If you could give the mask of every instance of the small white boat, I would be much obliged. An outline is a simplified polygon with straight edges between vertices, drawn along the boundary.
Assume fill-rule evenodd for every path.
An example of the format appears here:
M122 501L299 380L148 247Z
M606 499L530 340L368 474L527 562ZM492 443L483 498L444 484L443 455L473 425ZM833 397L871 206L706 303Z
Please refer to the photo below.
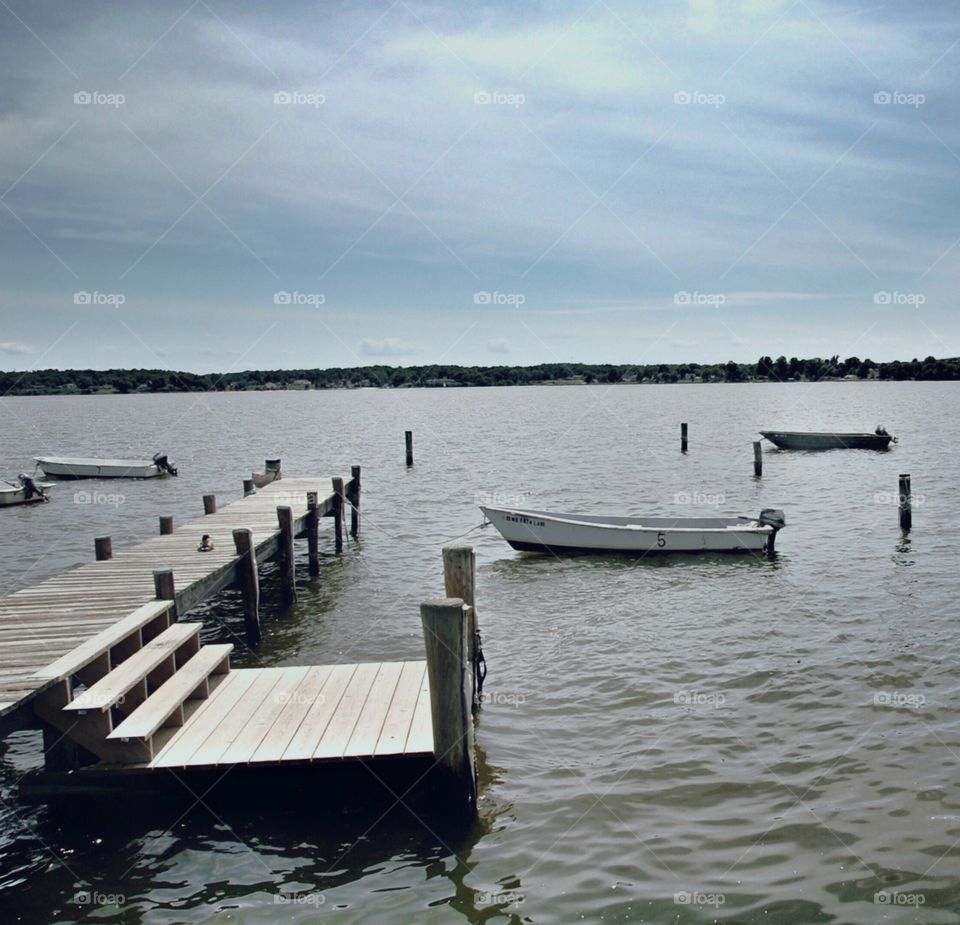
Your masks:
M50 500L45 491L53 486L47 483L37 483L29 476L21 473L16 484L0 480L0 506L6 506L42 502Z
M61 457L35 457L37 464L45 475L62 479L105 478L153 478L169 474L176 477L177 471L164 454L157 454L150 460L81 458Z
M786 523L781 510L764 509L757 518L739 517L625 517L559 513L486 507L480 506L483 513L513 548L521 551L560 554L629 554L638 555L672 553L772 551L777 533Z

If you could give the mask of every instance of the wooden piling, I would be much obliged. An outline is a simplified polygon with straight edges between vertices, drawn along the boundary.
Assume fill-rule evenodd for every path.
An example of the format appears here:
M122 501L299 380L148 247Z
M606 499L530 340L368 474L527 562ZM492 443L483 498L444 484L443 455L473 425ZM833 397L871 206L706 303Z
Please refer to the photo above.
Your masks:
M320 572L319 563L319 540L318 529L319 525L318 502L318 492L307 492L307 499L308 513L306 521L306 528L308 543L308 567L309 575L314 578L319 576Z
M203 506L205 515L210 515L216 513L217 507L215 494L208 494L203 496Z
M467 652L471 678L471 695L470 700L473 710L479 709L480 701L480 694L476 668L479 649L479 635L475 601L476 559L475 549L468 545L452 545L444 546L442 551L444 571L445 592L448 598L461 598L467 606L466 616Z
M169 535L174 533L174 520L173 516L166 515L166 516L159 516L159 531L161 535Z
M899 521L901 530L909 532L912 528L912 497L911 474L900 474L899 479Z
M265 460L265 474L272 474L273 476L272 481L281 480L282 478L281 465L281 459L277 458L275 459L269 459Z
M283 606L291 606L296 600L295 564L294 551L294 520L293 511L290 506L278 506L277 511L280 533L279 542L281 558L281 591Z
M112 540L110 536L95 537L95 557L97 561L108 560L112 558Z
M246 497L250 495L255 493L255 484L253 479L243 479L243 496Z
M681 452L685 454L688 450L688 424L685 422L681 422Z
M333 487L334 503L335 551L338 553L342 552L343 544L343 529L344 493L344 481L342 477L336 477L332 479Z
M425 641L436 765L450 787L456 803L466 812L472 815L476 812L476 775L471 708L471 686L469 677L472 671L468 656L467 623L463 600L459 598L430 599L421 604L421 617Z
M753 441L753 457L754 475L757 479L762 477L763 464L762 449L761 442L757 441Z
M351 502L351 525L350 530L352 538L357 538L359 533L360 523L360 504L361 482L361 466L355 464L351 469L351 475L353 484Z
M413 456L413 431L405 431L406 467L412 467L414 463Z
M252 532L249 528L233 529L233 537L237 554L239 558L238 566L239 580L243 600L247 641L251 647L257 646L261 639L261 632L259 614L259 587L258 570Z
M176 597L175 592L175 583L173 569L155 569L153 573L156 599L175 601ZM175 604L170 611L170 622L174 622L179 618Z

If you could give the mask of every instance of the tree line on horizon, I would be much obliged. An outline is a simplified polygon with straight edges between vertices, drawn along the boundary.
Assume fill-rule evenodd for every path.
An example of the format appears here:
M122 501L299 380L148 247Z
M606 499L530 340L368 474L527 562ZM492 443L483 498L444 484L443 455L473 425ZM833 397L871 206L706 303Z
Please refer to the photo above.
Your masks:
M842 360L838 356L807 359L763 356L755 363L606 364L552 363L523 366L464 366L445 364L394 367L383 365L319 369L256 370L205 374L157 369L60 370L54 369L0 372L0 395L87 394L101 393L234 391L285 389L315 389L372 387L474 387L555 383L680 383L684 382L819 381L849 378L889 380L960 380L960 358L937 359L933 357L882 363L853 356Z

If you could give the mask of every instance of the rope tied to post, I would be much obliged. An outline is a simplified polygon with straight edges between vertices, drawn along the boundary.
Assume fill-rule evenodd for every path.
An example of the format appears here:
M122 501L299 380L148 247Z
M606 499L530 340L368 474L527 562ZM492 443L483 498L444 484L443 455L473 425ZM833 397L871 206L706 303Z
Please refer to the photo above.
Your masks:
M487 674L487 666L482 648L482 637L479 629L474 629L474 662L473 667L476 680L476 688L478 700L481 697L485 678Z

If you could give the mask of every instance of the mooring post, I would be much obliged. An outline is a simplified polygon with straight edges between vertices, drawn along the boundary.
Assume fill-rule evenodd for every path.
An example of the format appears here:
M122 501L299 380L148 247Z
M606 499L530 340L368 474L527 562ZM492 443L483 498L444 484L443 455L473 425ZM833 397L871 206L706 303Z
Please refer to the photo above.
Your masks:
M361 483L361 466L355 465L351 467L352 484L353 482L351 502L351 525L350 530L352 538L357 538L359 533L360 523L360 505Z
M159 516L159 531L161 535L171 535L174 531L174 520L173 516L166 515L166 516Z
M271 481L282 480L281 459L277 458L278 459L269 459L265 460L265 474L273 474Z
M208 494L203 496L203 506L205 515L210 515L216 513L217 507L215 494Z
M319 542L318 529L319 525L318 504L318 492L307 492L307 499L308 514L306 521L306 528L308 543L308 569L310 577L316 577L320 575L319 560Z
M338 553L342 552L343 544L343 522L344 500L344 481L342 477L335 477L332 481L333 485L334 503L335 550Z
M255 493L255 485L253 479L243 479L243 496L246 497L250 495Z
M681 452L685 454L688 450L688 424L685 422L681 422Z
M899 521L901 530L909 532L912 528L912 499L911 474L900 474L899 479Z
M258 571L252 531L248 528L233 529L233 536L238 559L238 578L243 600L247 641L251 647L257 646L261 639L261 632L259 616L259 586Z
M754 465L754 476L758 478L762 477L763 463L761 442L755 440L753 443Z
M110 536L95 537L95 557L97 561L108 560L112 558L112 540Z
M281 573L281 592L284 607L292 605L296 600L295 564L294 553L294 522L293 511L290 506L277 506L277 512L280 529Z
M413 431L405 431L406 466L410 467L414 465L413 456Z
M156 600L169 600L175 603L170 609L170 622L176 622L178 616L176 603L174 574L171 568L154 570L153 573Z
M476 813L476 773L470 696L467 627L463 600L459 598L430 599L421 604L421 618L424 634L429 682L435 758L437 765L450 784L457 799L471 815Z
M466 615L466 627L468 666L470 680L472 709L476 710L480 704L478 679L476 673L477 659L479 648L479 636L475 600L476 566L476 555L473 547L463 544L459 545L454 544L443 547L442 551L444 571L445 592L448 598L461 598L467 606Z

